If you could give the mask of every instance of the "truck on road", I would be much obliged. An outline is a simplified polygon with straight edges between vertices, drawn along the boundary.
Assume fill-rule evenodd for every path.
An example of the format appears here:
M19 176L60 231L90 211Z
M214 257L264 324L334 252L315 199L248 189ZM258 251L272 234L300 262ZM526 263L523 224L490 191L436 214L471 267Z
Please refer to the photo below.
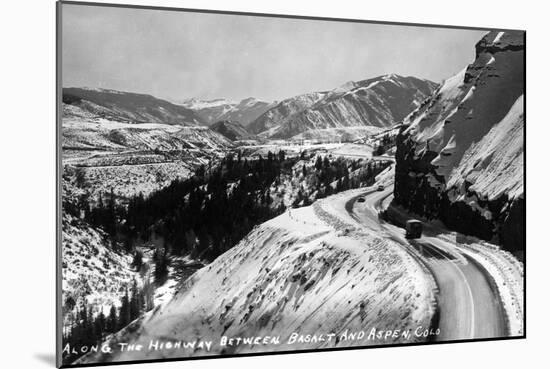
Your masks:
M411 219L406 222L406 233L405 237L409 239L421 238L422 234L423 226L421 221L415 219Z

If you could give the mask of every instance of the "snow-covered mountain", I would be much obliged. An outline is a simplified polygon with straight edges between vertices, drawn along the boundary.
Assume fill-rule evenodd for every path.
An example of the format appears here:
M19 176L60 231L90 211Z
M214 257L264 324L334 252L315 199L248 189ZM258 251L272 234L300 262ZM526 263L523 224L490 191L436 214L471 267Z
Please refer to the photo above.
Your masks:
M63 103L72 106L70 112L64 112L64 118L66 113L69 113L77 117L86 117L90 115L98 116L112 121L134 123L158 123L188 126L203 125L204 121L190 109L157 98L150 95L104 89L80 88L63 88Z
M85 180L83 184L92 199L97 199L101 193L108 192L112 188L116 196L127 198L139 193L146 195L167 185L176 178L185 178L199 165L208 163L212 159L223 156L226 150L233 147L233 143L224 136L201 124L201 119L190 110L147 95L128 94L109 90L65 89L63 99L62 122L61 126L64 172L69 177L75 170L68 170L68 166L81 168L80 175Z
M215 123L210 126L210 129L218 133L219 133L227 138L232 141L249 139L253 137L239 122L233 121L226 120L220 121Z
M357 82L349 82L331 91L301 95L282 101L254 121L249 127L249 131L267 138L289 138L311 130L319 131L326 129L369 126L378 127L388 127L399 122L408 114L420 105L423 100L430 95L437 86L434 82L412 77L403 77L395 74L391 74Z
M493 31L484 36L477 44L475 61L456 75L448 79L437 91L406 119L406 126L397 138L395 202L421 215L439 218L457 230L500 243L510 250L521 250L524 245L524 139L524 33L509 31L503 32Z
M196 98L191 98L184 100L180 103L175 102L179 105L181 105L193 110L198 110L211 108L226 107L230 107L236 104L237 102L230 100L222 98L215 99L209 100L203 100Z
M238 122L245 127L270 108L273 104L250 97L239 101L233 101L225 99L203 100L193 98L186 100L181 104L185 107L192 110L204 120L207 125L223 120L228 121Z
M286 99L280 102L260 116L248 126L248 130L253 133L258 134L277 127L289 117L312 106L316 102L322 99L325 95L325 93L320 92L318 93L311 93L299 95L291 98Z
M82 363L228 354L357 346L421 341L427 338L416 336L368 336L373 330L406 332L421 327L429 327L434 313L433 305L435 284L419 263L406 251L395 243L376 234L353 228L353 220L345 210L345 204L350 196L349 192L318 201L313 205L289 211L257 227L238 244L184 282L171 300L138 319L121 331L108 338L108 344L114 348L119 342L149 346L151 342L185 342L179 349L156 349L106 354L94 353L84 357L76 363ZM267 344L253 344L254 337L278 339ZM221 340L222 336L235 339L232 344ZM294 331L303 336L290 341ZM304 340L305 335L316 335L315 340ZM203 342L211 340L211 347L207 351ZM194 341L195 347L186 349L188 342ZM345 339L350 333L354 339ZM241 343L235 343L238 336Z
M64 88L63 93L62 121L63 147L68 149L117 150L150 150L165 151L202 148L215 149L226 148L232 145L227 139L204 126L202 119L191 110L148 95L139 94L100 89L72 88Z

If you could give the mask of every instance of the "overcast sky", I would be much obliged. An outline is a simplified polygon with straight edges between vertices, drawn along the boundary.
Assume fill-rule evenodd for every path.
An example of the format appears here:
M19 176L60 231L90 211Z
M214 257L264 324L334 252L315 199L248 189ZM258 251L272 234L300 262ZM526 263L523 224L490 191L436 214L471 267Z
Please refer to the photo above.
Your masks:
M473 60L475 43L487 32L477 31L304 20L119 8L72 5L64 4L62 19L63 87L97 87L146 93L159 97L180 100L192 97L208 99L222 97L238 100L250 96L267 100L279 100L302 93L332 89L350 80L361 80L389 73L425 78L437 82L456 73Z

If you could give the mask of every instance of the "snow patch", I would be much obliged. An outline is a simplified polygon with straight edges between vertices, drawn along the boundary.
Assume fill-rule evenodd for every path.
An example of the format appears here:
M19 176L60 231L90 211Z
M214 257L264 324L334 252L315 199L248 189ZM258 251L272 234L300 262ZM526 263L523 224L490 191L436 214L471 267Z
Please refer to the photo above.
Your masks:
M504 34L506 32L500 31L502 32L498 32L498 33L494 39L492 43L494 44L498 43Z

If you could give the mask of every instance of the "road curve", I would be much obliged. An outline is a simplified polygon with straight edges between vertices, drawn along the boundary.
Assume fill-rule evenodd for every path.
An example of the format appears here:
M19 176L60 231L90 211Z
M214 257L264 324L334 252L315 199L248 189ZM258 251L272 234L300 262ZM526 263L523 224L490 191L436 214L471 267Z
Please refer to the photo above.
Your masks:
M404 230L380 219L378 215L382 202L393 194L393 185L381 191L367 190L362 194L349 199L345 205L346 209L352 218L362 225L409 248L414 247L422 256L422 260L434 276L439 288L438 304L439 312L439 324L440 334L436 337L436 341L444 341L507 336L507 329L503 311L498 294L491 285L490 278L485 270L461 252L456 246L445 240L438 238L436 232L429 232L417 240L407 240L404 236ZM358 201L359 197L365 200ZM438 232L445 231L439 228Z

